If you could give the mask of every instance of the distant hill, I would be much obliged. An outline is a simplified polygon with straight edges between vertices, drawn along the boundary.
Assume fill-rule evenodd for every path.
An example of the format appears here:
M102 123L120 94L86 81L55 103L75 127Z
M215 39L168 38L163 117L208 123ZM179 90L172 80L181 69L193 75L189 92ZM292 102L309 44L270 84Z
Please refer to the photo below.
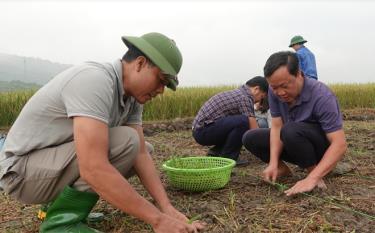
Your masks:
M22 90L31 89L38 89L42 86L34 83L25 83L17 80L15 81L0 81L0 92L9 92Z
M25 57L14 55L4 54L0 53L0 81L10 82L13 81L20 81L23 83L34 85L44 85L57 74L71 66L71 65L56 63L38 58L29 57ZM20 83L12 83L18 85L25 85Z

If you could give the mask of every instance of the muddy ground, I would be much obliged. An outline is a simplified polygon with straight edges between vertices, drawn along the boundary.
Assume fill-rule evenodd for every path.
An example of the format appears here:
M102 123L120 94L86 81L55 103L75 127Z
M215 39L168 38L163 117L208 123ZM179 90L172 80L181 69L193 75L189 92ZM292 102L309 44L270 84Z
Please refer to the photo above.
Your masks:
M375 220L370 220L375 214L375 109L367 109L363 110L344 111L345 127L349 148L344 159L345 164L352 167L343 174L335 173L326 177L327 191L315 190L309 194L313 196L298 195L293 197L286 197L280 190L260 180L259 175L265 165L248 152L243 151L241 156L251 161L249 166L234 169L229 183L225 188L214 191L199 193L192 193L176 190L168 185L166 177L162 173L162 179L168 193L174 205L190 217L200 214L202 220L207 222L208 226L205 232L369 232L375 232ZM145 124L145 138L155 146L155 152L154 157L158 167L171 156L205 155L208 148L196 144L192 138L190 128L191 119L179 119L174 121L149 123ZM22 205L1 192L0 197L0 232L38 232L39 221L36 216L39 205ZM104 232L152 232L150 226L119 211L101 199L94 210L105 214L105 218L102 222L90 225ZM300 168L293 166L294 176L286 178L282 178L279 182L290 186L306 175ZM141 194L150 199L137 179L132 177L131 182ZM358 211L371 215L367 217L353 212Z

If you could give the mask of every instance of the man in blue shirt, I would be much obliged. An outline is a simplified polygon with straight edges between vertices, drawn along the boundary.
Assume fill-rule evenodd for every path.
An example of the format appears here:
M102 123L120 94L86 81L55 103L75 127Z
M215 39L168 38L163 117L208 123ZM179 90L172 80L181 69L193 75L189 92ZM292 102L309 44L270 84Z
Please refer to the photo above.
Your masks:
M297 35L292 38L289 47L293 48L296 52L299 60L299 65L302 72L304 73L305 77L307 77L312 78L317 80L318 79L315 58L314 54L307 48L303 44L307 42L302 36Z
M253 154L269 165L263 172L264 181L274 182L276 178L292 173L285 162L289 162L307 170L308 175L285 192L288 196L303 192L311 191L314 187L326 188L323 177L329 173L343 157L347 147L342 121L342 117L337 100L333 92L323 83L313 79L304 77L298 65L298 59L295 53L289 51L275 53L268 59L264 68L264 74L269 85L268 98L272 120L272 127L268 129L253 129L246 132L243 137L243 145Z

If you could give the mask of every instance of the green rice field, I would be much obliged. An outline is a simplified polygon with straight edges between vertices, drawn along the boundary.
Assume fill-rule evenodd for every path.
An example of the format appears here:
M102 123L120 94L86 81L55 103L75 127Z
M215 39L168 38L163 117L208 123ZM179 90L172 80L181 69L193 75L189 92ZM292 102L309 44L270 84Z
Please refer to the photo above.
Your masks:
M195 115L203 103L213 95L219 92L236 88L235 86L217 86L215 87L181 87L175 92L166 90L164 94L145 104L144 121L165 120L179 118L191 117ZM338 98L340 105L342 109L367 108L375 108L375 83L368 83L366 84L333 84L329 85ZM28 91L6 92L0 93L0 127L6 127L12 125L24 105L27 101L35 92L35 90L26 90Z

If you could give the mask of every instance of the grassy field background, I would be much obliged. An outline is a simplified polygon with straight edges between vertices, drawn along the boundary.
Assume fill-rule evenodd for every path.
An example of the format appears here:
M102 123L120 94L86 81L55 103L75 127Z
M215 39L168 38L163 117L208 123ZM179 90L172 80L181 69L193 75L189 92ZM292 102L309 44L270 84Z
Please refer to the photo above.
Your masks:
M349 164L352 169L342 174L338 173L328 175L326 181L328 190L314 190L309 197L300 195L289 198L273 186L261 181L260 175L265 165L246 150L241 151L242 158L250 161L250 166L234 168L230 182L222 189L199 193L191 193L175 189L169 183L165 173L161 173L162 181L174 206L190 217L198 215L208 224L205 232L219 233L266 232L308 232L375 232L374 220L375 216L375 159L374 155L375 147L375 84L341 84L329 85L337 96L345 119L344 126L349 148L342 162ZM197 144L191 136L191 119L207 99L219 92L236 88L235 86L221 86L217 87L191 87L179 88L177 92L166 91L164 95L158 97L145 105L144 121L165 121L161 123L145 122L153 127L145 131L145 139L155 146L154 160L160 171L162 163L173 157L200 156L206 155L208 148ZM36 216L40 206L20 203L3 192L0 192L0 232L11 233L38 233L40 222ZM120 211L101 198L93 211L102 213L106 216L102 222L89 225L104 232L118 233L122 232L131 233L152 232L150 225ZM36 90L0 93L0 127L10 127L24 105ZM281 178L279 182L290 187L307 174L297 166L291 166L294 176ZM150 201L153 200L135 176L129 181L140 194ZM190 121L182 122L186 119L175 119L190 117ZM361 215L355 212L361 211Z
M145 109L143 118L145 121L164 120L179 118L191 117L195 115L204 102L208 100L210 97L219 92L236 88L236 86L217 86L213 87L183 87L174 92L166 90L164 94L147 103L144 108ZM342 109L367 108L375 108L375 83L369 83L365 84L334 84L329 86L337 96ZM0 127L6 127L12 125L24 105L30 97L34 94L36 90L26 90L28 91L6 92L0 93Z

